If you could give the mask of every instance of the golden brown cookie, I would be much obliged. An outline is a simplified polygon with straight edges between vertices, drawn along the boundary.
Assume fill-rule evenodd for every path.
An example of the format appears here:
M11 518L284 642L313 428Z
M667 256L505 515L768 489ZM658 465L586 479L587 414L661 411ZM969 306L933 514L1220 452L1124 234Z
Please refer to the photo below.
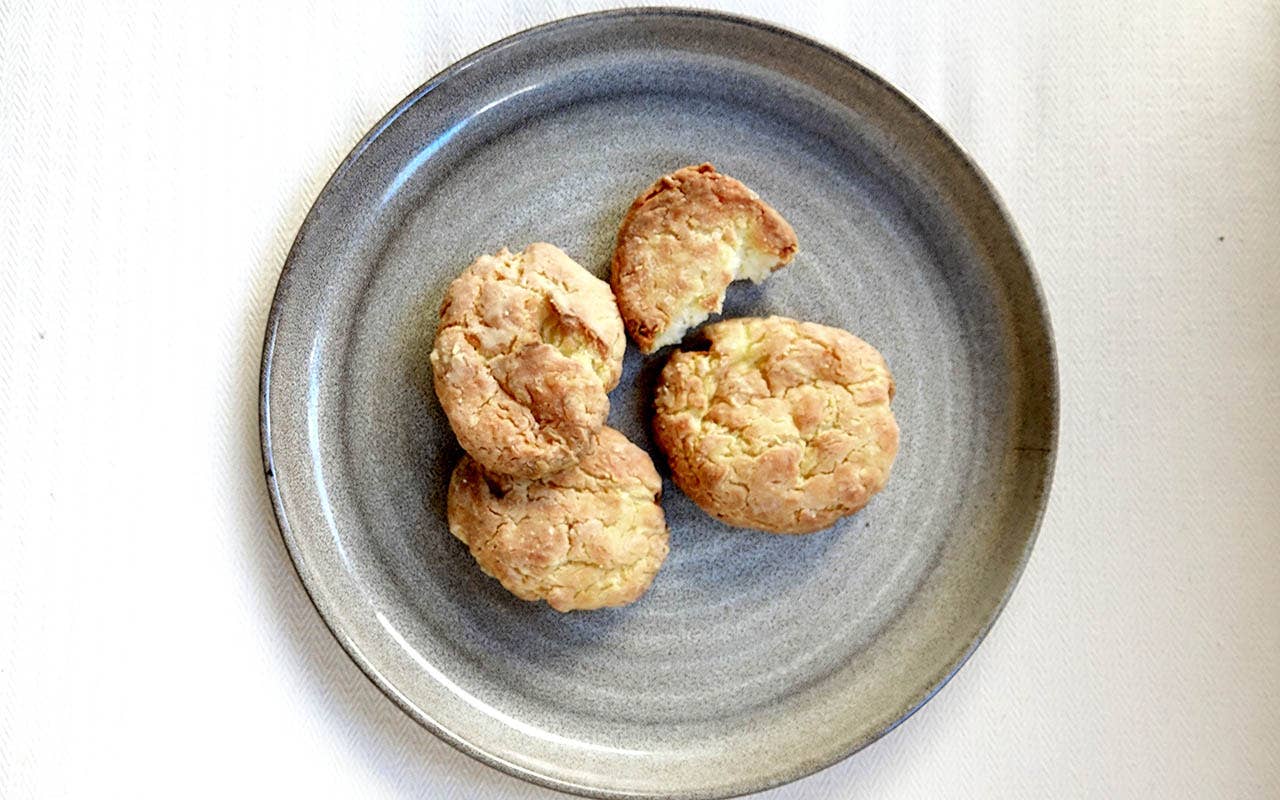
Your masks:
M449 527L454 536L466 543L481 569L522 600L545 600L556 611L582 610L630 604L646 592L668 552L668 533L659 500L662 483L648 455L613 428L601 428L595 450L574 467L534 482L485 472L471 457L465 457L452 474L447 501Z
M620 379L625 341L624 331L609 284L596 278L553 245L536 242L517 255L505 250L480 257L453 282L446 293L431 357L436 392L462 447L490 471L533 479L570 467L590 451L610 409L607 394Z
M886 483L898 447L899 431L890 407L895 385L882 355L868 344L844 330L780 317L730 319L709 325L701 332L709 345L705 351L675 352L662 371L656 397L655 433L680 488L708 513L729 524L779 533L805 533L819 530L862 508Z
M792 259L798 247L795 232L778 213L738 180L716 172L710 164L685 167L661 178L633 202L621 225L612 264L611 280L627 330L645 354L681 340L686 331L722 309L728 284L742 278L758 283Z

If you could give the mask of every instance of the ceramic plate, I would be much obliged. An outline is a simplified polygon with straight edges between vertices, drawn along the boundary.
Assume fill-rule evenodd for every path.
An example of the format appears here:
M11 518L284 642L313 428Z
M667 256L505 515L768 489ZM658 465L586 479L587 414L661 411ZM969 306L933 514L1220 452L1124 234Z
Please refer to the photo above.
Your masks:
M512 774L559 789L606 797L720 797L774 786L832 764L887 732L935 693L972 652L1003 606L1029 554L1050 479L1057 420L1055 365L1044 303L1012 226L982 175L934 122L885 82L836 51L767 24L707 12L618 11L567 19L513 36L460 61L408 97L365 137L335 173L306 218L285 267L270 316L262 370L261 421L266 472L280 526L304 584L333 633L368 676L412 717L459 749ZM481 572L446 528L446 480L461 453L430 388L428 355L444 287L479 254L546 239L603 277L619 223L630 200L664 172L704 160L753 187L795 226L801 249L793 264L761 286L733 285L724 316L779 314L846 328L882 350L896 377L901 447L888 487L866 509L824 532L791 538L728 528L707 517L666 478L663 503L671 529L671 554L648 595L629 608L564 615L514 598ZM648 430L652 388L664 354L645 359L631 346L609 422L661 459Z

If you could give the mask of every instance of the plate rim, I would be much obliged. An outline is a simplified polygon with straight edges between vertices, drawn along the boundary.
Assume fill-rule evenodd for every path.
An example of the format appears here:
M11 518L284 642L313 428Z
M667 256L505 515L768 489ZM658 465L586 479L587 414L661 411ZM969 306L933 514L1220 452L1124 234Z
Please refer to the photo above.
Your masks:
M718 800L762 792L813 775L843 761L895 730L942 690L977 650L1002 614L1025 571L1044 521L1057 460L1060 420L1059 365L1049 308L1039 277L1022 236L995 186L960 144L915 101L884 78L836 47L777 23L745 15L705 9L656 6L616 8L561 17L512 33L454 61L409 93L367 131L333 171L311 203L283 263L267 318L259 377L258 408L260 445L273 514L294 570L308 598L329 632L368 679L411 719L449 745L480 762L519 779L557 791L610 800L662 797L683 800ZM297 260L299 245L314 219L317 204L382 132L409 108L450 78L491 53L548 29L589 23L599 19L639 18L704 19L762 30L817 50L857 72L897 99L983 188L994 205L1026 272L1046 348L1045 398L1050 424L1046 427L1040 485L1035 489L1035 507L1025 542L1002 596L968 647L951 663L887 726L814 763L797 763L760 781L725 780L718 789L655 793L575 783L522 767L470 741L427 715L396 688L364 655L354 641L334 624L334 612L309 582L303 566L304 558L286 515L276 476L271 440L270 397L275 338L284 305L287 280Z

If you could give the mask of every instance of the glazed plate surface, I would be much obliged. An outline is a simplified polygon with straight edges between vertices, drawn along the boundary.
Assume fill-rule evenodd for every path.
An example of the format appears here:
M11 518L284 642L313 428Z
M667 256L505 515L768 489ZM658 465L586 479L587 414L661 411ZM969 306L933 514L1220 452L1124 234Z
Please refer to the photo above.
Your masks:
M771 787L830 765L877 738L925 702L969 656L1002 608L1030 552L1052 470L1058 416L1053 350L1044 303L1011 224L981 174L935 124L889 85L835 51L759 22L697 12L625 11L571 18L516 35L459 62L406 99L369 133L334 175L305 220L281 279L267 330L262 383L263 449L277 516L300 575L322 616L351 656L396 703L442 738L496 767L555 788L600 796L719 797ZM663 502L671 530L671 554L647 597L629 608L564 615L514 598L481 572L446 527L447 479L461 453L431 390L428 355L445 286L477 255L544 239L603 278L626 205L659 174L706 160L755 189L793 224L801 246L795 262L761 286L732 286L724 315L784 315L849 329L881 350L895 375L901 446L889 485L866 509L824 532L795 538L731 529L706 516L666 479ZM645 358L631 345L609 422L662 461L650 435L651 391L666 353Z

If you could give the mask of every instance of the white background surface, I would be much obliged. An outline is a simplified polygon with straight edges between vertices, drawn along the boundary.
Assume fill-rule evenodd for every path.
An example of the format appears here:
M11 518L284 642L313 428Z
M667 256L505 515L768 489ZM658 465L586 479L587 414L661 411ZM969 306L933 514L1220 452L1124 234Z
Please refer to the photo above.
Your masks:
M256 397L261 339L271 293L293 234L330 171L379 116L438 69L502 35L600 3L514 2L464 12L447 0L371 4L54 2L0 4L0 797L207 796L526 798L554 796L473 762L419 729L367 682L327 633L292 572L272 519L259 462ZM972 154L1004 197L1038 266L1056 327L1062 386L1061 454L1049 511L1031 564L1009 607L971 663L915 718L853 759L766 797L1274 797L1280 794L1280 19L1279 3L1121 4L1085 1L1047 14L1034 5L962 1L940 4L747 3L737 7L836 44L912 96Z

